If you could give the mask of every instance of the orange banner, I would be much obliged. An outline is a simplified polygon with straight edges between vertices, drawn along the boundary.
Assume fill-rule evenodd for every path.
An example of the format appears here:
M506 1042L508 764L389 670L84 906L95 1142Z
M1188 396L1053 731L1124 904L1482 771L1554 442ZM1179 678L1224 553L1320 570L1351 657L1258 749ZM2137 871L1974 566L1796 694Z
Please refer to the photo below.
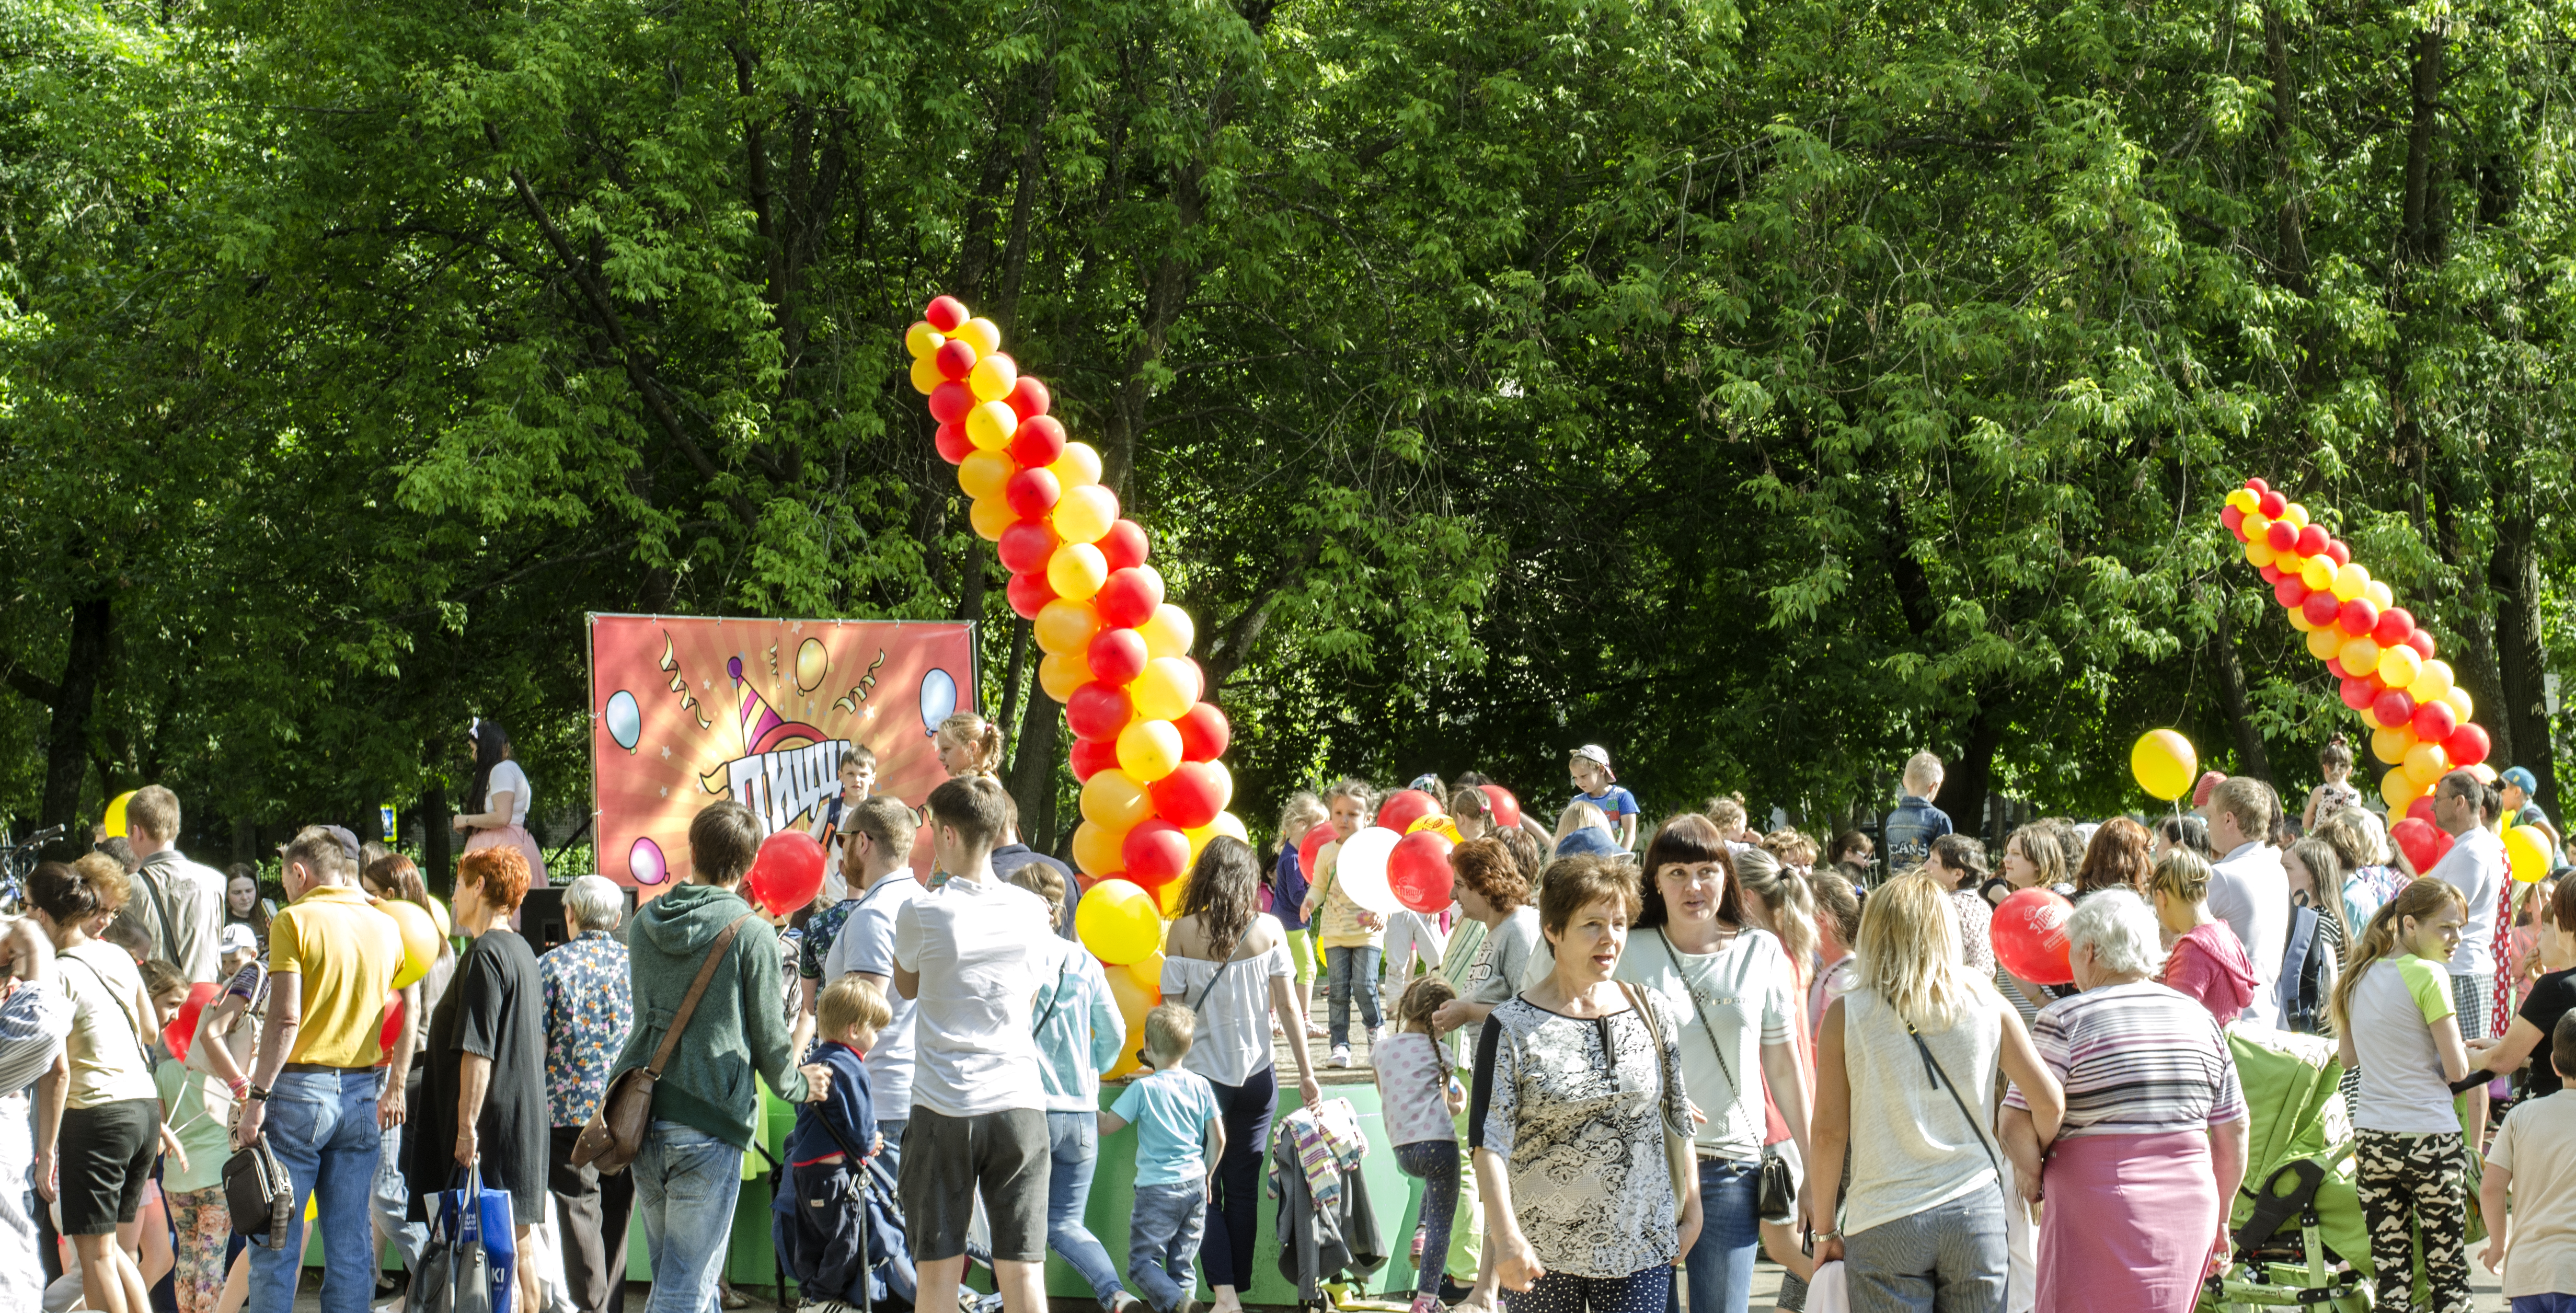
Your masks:
M759 815L765 833L807 825L838 790L838 760L853 743L873 750L878 762L875 791L919 807L948 774L938 761L931 734L952 711L975 711L974 627L966 622L795 620L593 614L589 615L595 823L601 872L650 894L687 876L689 822L710 800L730 796ZM927 829L915 853L916 866L927 863Z

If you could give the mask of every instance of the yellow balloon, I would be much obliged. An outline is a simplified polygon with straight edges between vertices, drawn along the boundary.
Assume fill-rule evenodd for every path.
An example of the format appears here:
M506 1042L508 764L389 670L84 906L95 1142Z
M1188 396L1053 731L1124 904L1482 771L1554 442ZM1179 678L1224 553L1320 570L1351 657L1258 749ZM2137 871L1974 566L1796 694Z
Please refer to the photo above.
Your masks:
M2337 655L2349 677L2358 678L2372 674L2383 652L2374 639L2366 635L2347 639L2342 644Z
M2388 610L2393 604L2393 590L2384 581L2372 580L2365 587L2363 596L2382 612Z
M1080 796L1082 814L1087 820L1122 834L1155 813L1153 804L1145 789L1123 771L1116 768L1106 768L1097 772L1083 785Z
M2448 755L2441 744L2418 742L2408 750L2403 767L2404 772L2419 791L2435 784L2449 767Z
M1248 843L1250 838L1246 824L1238 817L1229 811L1221 811L1211 824L1217 833ZM1230 776L1228 782L1228 790L1230 794Z
M989 319L978 317L969 320L948 336L966 341L973 346L979 359L999 351L1002 343L1002 336L998 327Z
M2512 879L2524 883L2533 883L2546 876L2552 865L2551 845L2545 833L2535 826L2516 825L2507 829L2503 837Z
M2244 516L2241 523L2246 539L2250 542L2266 541L2270 519L2257 512L2248 511Z
M1077 868L1086 874L1094 876L1113 874L1123 869L1124 861L1122 847L1127 832L1125 828L1113 828L1087 819L1076 831L1071 845ZM1080 915L1077 911L1077 929L1079 933Z
M2331 591L2337 568L2330 557L2322 555L2308 557L2300 572L2301 580L2313 591Z
M1185 657L1153 657L1130 687L1137 716L1147 720L1176 720L1198 702L1204 690L1203 676L1195 662Z
M1105 964L1122 967L1161 950L1161 918L1150 895L1135 883L1122 879L1104 879L1085 892L1076 911L1076 930L1081 942Z
M403 944L404 958L393 979L393 987L399 989L423 979L437 962L444 937L440 934L435 919L421 906L399 898L380 900L374 905L395 921Z
M1170 774L1181 761L1182 745L1178 730L1169 721L1140 719L1130 724L1119 736L1116 749L1119 768L1135 780L1149 784Z
M2414 649L2403 644L2384 649L2379 657L2376 672L2384 684L2394 688L2408 688L2421 671L2421 659Z
M1017 413L1004 401L984 401L968 412L965 422L965 431L970 443L983 450L999 450L1007 447L1016 431L1018 420Z
M2345 636L2333 626L2313 627L2308 633L2306 640L2307 648L2313 656L2320 660L2335 658L2339 656Z
M1048 652L1042 657L1038 671L1039 682L1049 697L1059 703L1068 701L1073 692L1095 678L1082 651L1064 653Z
M2467 771L2482 784L2494 785L2497 781L2497 771L2488 763L2484 761L2467 766L2455 768Z
M909 380L916 391L925 397L933 392L946 378L938 369L934 360L926 359L915 359L909 369Z
M2409 694L2419 704L2442 699L2454 686L2454 671L2448 663L2439 659L2422 660L2416 674L2406 687Z
M1189 886L1189 877L1186 871L1182 875L1165 882L1156 892L1158 908L1164 917L1173 917L1178 915ZM1192 864L1196 861L1197 854L1203 844L1194 841L1190 849Z
M1050 518L1059 538L1068 543L1095 543L1106 534L1118 518L1119 510L1118 500L1112 492L1096 483L1076 484L1068 479Z
M1098 451L1087 443L1068 442L1056 461L1048 467L1057 474L1062 486L1067 489L1099 483L1103 468L1102 461Z
M2338 568L2331 591L2338 600L2349 601L2362 596L2371 580L2367 567L2357 561L2350 561Z
M906 348L911 357L917 361L933 357L947 338L926 321L916 321L907 331L904 339Z
M2197 777L2196 752L2186 738L2171 729L2156 729L2142 735L2133 745L2131 762L2133 774L2142 788L2152 797L2170 801L2190 790Z
M2370 744L2372 755L2381 763L2394 766L2402 764L2407 751L2417 742L2410 728L2403 727L2393 728L2373 727Z
M1091 542L1069 542L1057 548L1049 560L1046 573L1049 585L1062 600L1086 601L1094 596L1105 582L1109 573L1105 555Z
M2285 609L2285 618L2294 629L2303 634L2312 634L2319 628L2306 619L2303 609L2299 607L2290 607Z
M2466 690L2455 685L2443 694L2443 699L2454 708L2456 723L2467 724L2473 721L2473 704L2470 696Z
M2232 506L2239 510L2240 515L2249 515L2254 513L2259 505L2260 497L2249 489L2241 487L2230 492L2224 500L2226 505Z
M2282 515L2277 517L2279 521L2290 525L2295 530L2304 529L2310 522L2309 514L2301 504L2293 502L2286 505Z
M981 449L968 453L957 467L957 477L960 488L970 498L978 501L1000 497L1009 480L1017 472L1017 466L1005 452Z
M1187 613L1171 603L1159 604L1144 624L1137 626L1137 632L1145 639L1150 657L1186 657L1194 641L1195 633L1194 625Z
M2391 769L2382 776L2381 791L2383 799L2392 815L2401 816L2408 805L2425 792L2424 786L2417 785L2405 769Z
M1033 633L1042 651L1054 654L1072 654L1082 652L1103 627L1095 607L1085 601L1075 601L1059 597L1047 603L1033 622Z
M128 833L127 812L128 806L136 791L129 790L110 800L103 815L103 827L108 837L126 837Z
M974 499L970 507L970 525L978 535L988 541L997 542L1004 531L1017 522L1017 515L1000 496Z
M1454 844L1466 841L1456 827L1454 818L1444 815L1426 815L1418 818L1406 828L1406 834L1428 831L1440 834Z
M1113 1066L1103 1073L1104 1079L1117 1080L1134 1074L1142 1069L1140 1054L1146 1016L1162 1000L1158 987L1140 985L1123 970L1108 973L1106 978L1128 1038Z
M2280 555L2260 536L2250 539L2244 544L2243 555L2248 564L2258 567L2275 565Z
M1001 401L1009 395L1018 379L1015 363L1008 355L990 354L981 357L970 372L968 382L970 390L979 401L988 403Z
M1166 954L1159 949L1144 958L1120 968L1134 984L1145 988L1158 989Z

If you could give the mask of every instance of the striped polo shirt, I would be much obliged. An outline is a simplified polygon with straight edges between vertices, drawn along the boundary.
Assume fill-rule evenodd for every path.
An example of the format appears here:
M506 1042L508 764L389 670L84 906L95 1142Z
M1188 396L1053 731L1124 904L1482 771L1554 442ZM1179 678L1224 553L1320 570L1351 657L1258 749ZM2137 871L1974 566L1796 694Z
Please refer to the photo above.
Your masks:
M2223 1032L2204 1008L2178 992L2151 981L2097 988L2053 1003L2041 1012L2031 1034L2042 1060L2064 1085L2067 1106L2060 1138L2118 1134L2136 1135L2199 1131L2246 1116L2243 1094ZM2019 1088L2011 1088L2004 1099L2008 1106L2028 1108Z

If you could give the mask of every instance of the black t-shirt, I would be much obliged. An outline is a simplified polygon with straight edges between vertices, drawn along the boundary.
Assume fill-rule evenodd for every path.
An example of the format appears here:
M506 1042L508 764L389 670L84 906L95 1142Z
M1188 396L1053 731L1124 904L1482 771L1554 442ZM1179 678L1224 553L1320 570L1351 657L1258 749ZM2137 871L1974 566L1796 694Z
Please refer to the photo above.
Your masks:
M2530 1089L2532 1098L2558 1093L2563 1083L2553 1064L2552 1034L2559 1021L2576 1003L2576 969L2543 974L2537 980L2517 1015L2539 1029L2539 1040L2530 1057Z
M543 988L536 958L526 940L503 925L475 939L458 962L451 982L432 1014L426 1040L427 1073L419 1103L410 1109L411 1133L407 1171L417 1217L437 1193L454 1187L458 1165L455 1158L456 1114L463 1053L489 1057L493 1065L476 1130L483 1188L510 1193L516 1218L542 1219L548 1175L550 1118L545 1100L545 1043Z

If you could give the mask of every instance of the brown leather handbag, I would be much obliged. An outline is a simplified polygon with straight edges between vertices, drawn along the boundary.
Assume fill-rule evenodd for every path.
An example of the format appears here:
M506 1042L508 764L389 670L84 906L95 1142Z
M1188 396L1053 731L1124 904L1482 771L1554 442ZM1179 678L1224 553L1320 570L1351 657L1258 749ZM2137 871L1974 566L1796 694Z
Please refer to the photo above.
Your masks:
M747 912L723 929L713 944L649 1065L620 1072L612 1081L572 1150L569 1160L574 1167L595 1166L603 1176L623 1171L637 1154L650 1121L655 1088L699 1002L742 927L755 913Z

